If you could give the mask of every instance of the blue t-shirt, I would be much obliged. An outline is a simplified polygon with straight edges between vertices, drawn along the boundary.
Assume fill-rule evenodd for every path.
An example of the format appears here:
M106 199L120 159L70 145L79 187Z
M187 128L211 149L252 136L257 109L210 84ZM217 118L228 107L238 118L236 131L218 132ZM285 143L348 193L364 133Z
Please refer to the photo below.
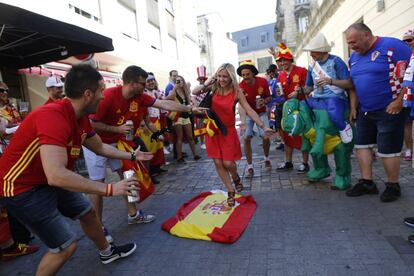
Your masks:
M315 81L320 77L317 73L315 69L315 65L309 65L306 81L306 86L314 87L314 93L313 97L318 98L325 98L338 97L344 99L348 98L347 97L345 90L336 86L324 85L321 89L323 90L318 90ZM349 74L348 69L345 63L342 59L338 57L333 55L329 55L327 59L323 62L318 62L323 71L332 79L344 80L349 79Z
M392 92L390 84L390 72L387 54L389 49L393 49L393 54L391 58L394 65L399 61L404 61L409 62L411 51L407 44L400 40L395 38L385 37L378 37L378 39L370 50L366 53L362 55L355 52L351 55L349 62L350 72L350 76L353 82L357 94L361 109L364 112L386 108L392 100Z
M171 91L174 87L174 84L171 82L169 82L165 89L165 96L168 96Z

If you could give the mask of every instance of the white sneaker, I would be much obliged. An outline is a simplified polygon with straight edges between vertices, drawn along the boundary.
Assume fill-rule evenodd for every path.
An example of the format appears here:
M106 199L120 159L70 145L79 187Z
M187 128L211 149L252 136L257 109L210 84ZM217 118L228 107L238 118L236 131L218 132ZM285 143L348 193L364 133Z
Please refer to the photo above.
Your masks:
M206 149L206 145L205 144L201 144L200 148L202 149Z
M347 122L345 129L340 131L339 131L342 142L346 144L352 142L353 136L352 128L350 124L348 123Z
M168 150L165 146L163 149L164 154L166 155L170 154L170 150L169 152Z

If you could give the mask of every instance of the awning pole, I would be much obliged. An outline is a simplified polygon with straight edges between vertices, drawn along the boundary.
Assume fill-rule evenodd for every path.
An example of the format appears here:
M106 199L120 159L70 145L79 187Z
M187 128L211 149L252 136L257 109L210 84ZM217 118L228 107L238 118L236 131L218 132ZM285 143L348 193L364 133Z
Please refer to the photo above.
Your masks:
M5 28L5 24L3 24L1 29L0 32L0 40L1 38L1 37Z

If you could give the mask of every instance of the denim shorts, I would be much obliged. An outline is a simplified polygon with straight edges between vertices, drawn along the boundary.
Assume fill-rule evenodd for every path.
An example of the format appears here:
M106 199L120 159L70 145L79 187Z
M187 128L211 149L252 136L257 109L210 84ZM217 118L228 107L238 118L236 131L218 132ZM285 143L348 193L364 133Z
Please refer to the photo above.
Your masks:
M81 217L93 208L90 203L83 194L68 191L60 188L52 187L48 185L40 185L28 191L13 197L0 197L0 203L5 205L8 211L29 229L33 233L37 235L49 248L52 253L57 253L68 247L76 239L76 235L71 230L65 218L65 216L74 220Z
M381 157L389 157L400 156L403 142L404 132L404 126L407 114L406 110L404 109L399 113L394 115L386 112L384 108L379 110L365 112L359 111L357 119L355 138L355 148L371 148L377 145L378 151L378 155Z
M246 130L244 136L246 138L251 138L255 135L254 134L253 130L255 123L247 114L246 116ZM268 116L266 112L263 113L259 114L258 114L260 118L264 124L265 127L269 127L269 121ZM261 128L257 127L258 133L259 136L262 137L264 136L264 130Z

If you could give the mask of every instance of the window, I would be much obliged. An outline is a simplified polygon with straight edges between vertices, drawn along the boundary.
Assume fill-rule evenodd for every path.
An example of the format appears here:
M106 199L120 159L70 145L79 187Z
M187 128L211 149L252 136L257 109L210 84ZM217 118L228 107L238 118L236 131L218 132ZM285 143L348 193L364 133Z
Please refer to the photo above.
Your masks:
M261 32L260 37L260 41L263 45L263 43L267 43L268 41L268 33L266 32Z
M298 20L298 31L301 33L305 33L308 25L308 17L306 16L304 17L300 17Z
M70 0L69 3L69 9L71 9L76 13L84 17L85 18L96 21L96 22L100 22L101 19L100 10L99 0L81 1L83 0Z
M242 37L240 41L241 47L247 47L248 43L248 39L245 35L245 37Z
M272 63L272 57L262 57L264 58L259 58L257 59L258 69L259 73L265 73L268 68Z
M167 11L168 11L172 14L174 14L174 7L173 0L167 0L166 3L166 7Z
M134 39L138 39L136 16L136 14L135 1L118 0L119 5L119 9L117 19L119 22L118 26L120 26L122 34L126 36Z
M156 0L147 0L147 7L148 21L153 25L159 28L160 26L159 20L158 1Z
M148 25L148 29L149 31L147 35L148 35L149 41L152 48L155 49L160 50L161 48L161 43L160 28L150 23Z
M309 0L297 0L294 2L298 5L299 4L305 4L309 2Z
M174 38L176 38L175 20L174 16L170 13L168 11L166 12L167 26L168 34Z

